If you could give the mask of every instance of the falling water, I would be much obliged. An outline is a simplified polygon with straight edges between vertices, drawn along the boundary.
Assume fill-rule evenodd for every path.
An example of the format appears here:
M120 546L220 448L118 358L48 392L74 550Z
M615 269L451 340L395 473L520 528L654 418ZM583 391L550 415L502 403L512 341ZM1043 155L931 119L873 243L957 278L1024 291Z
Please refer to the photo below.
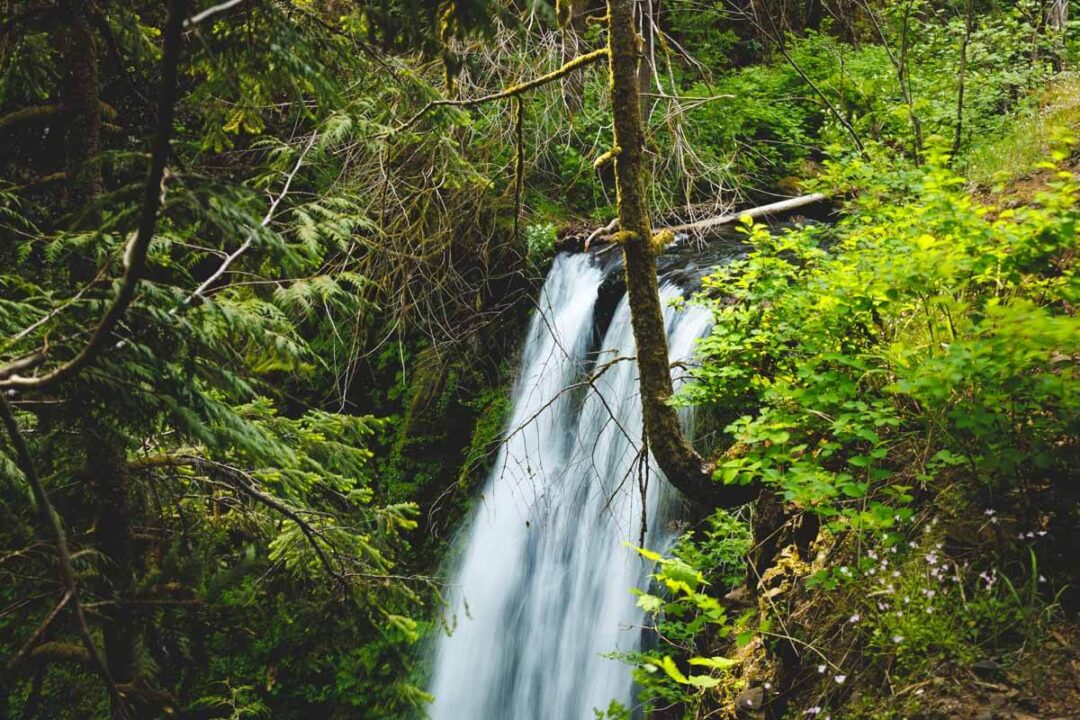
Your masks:
M463 540L451 598L457 627L437 645L431 691L436 698L429 712L434 720L572 720L593 718L593 708L606 709L611 701L633 702L630 667L603 655L640 647L642 616L629 589L645 585L649 568L627 544L639 545L643 529L642 500L644 495L645 545L656 548L667 542L673 494L654 467L643 468L639 462L642 420L629 311L625 297L620 301L598 350L589 346L594 333L594 312L603 273L588 255L559 255L547 279L524 348L508 433ZM677 312L669 307L664 313L673 361L690 356L693 342L708 329L710 314L700 307ZM661 294L666 301L681 294L676 284L663 284Z

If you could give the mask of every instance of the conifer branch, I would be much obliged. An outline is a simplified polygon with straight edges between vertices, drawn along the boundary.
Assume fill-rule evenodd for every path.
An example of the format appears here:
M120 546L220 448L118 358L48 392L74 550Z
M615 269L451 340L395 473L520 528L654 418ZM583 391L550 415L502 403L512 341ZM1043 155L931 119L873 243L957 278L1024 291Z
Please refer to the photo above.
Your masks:
M133 300L146 267L147 254L154 232L164 192L165 167L169 152L176 97L176 84L181 44L181 28L188 0L171 0L165 28L162 67L162 80L159 88L158 115L149 169L143 190L142 207L138 227L124 254L125 271L116 297L97 325L89 341L75 357L42 376L26 377L17 374L19 368L8 365L0 367L0 388L45 389L73 377L94 360L109 341L113 332Z
M126 702L99 651L92 637L78 593L78 585L64 528L38 474L27 444L21 432L7 399L0 392L0 416L15 452L17 464L30 487L42 522L52 537L56 551L61 581L72 606L79 635L88 654L93 669L100 675L107 686L121 718L129 718Z

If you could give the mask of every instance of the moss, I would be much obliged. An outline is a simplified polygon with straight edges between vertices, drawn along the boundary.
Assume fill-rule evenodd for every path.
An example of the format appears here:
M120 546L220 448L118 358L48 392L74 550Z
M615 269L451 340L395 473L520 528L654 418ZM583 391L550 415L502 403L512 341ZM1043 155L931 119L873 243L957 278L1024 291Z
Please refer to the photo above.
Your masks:
M664 230L652 236L652 253L659 254L665 247L673 242L675 238L674 233L669 230Z

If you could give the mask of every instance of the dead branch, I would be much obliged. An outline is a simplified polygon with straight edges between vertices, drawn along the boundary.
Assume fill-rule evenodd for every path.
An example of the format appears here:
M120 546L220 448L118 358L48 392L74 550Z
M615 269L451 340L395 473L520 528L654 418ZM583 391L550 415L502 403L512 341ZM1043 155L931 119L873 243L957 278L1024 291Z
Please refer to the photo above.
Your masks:
M273 218L280 203L288 193L294 178L300 169L308 153L318 138L318 133L313 133L297 160L292 170L287 175L282 190L272 201L258 228L253 228L238 248L224 259L221 265L184 300L183 305L188 305L196 298L201 296L226 272L233 262L250 247L259 228L266 227Z
M826 201L829 197L821 192L809 194L748 209L737 213L727 213L694 222L658 228L655 232L688 233L702 233L715 228L736 222L745 217L753 219L780 214ZM618 222L617 218L607 225L593 230L585 240L585 251L593 240L609 240L612 233L618 230Z
M738 221L742 218L747 217L754 219L766 216L785 213L796 209L825 201L828 197L821 193L814 193L764 205L749 209L743 212L727 214L691 223L660 228L658 232L668 231L674 233L680 233L701 232Z

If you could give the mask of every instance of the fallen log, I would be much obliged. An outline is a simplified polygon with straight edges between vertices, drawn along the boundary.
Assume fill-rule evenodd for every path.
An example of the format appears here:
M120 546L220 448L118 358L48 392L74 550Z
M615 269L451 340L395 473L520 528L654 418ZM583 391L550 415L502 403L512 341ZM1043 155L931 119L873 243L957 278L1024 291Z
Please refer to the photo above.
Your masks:
M744 217L755 219L772 215L783 214L804 207L823 202L828 198L824 193L812 193L744 210L739 212L721 215L690 223L655 228L654 232L668 231L677 234L701 233L722 226L736 222ZM583 250L587 251L593 241L609 241L612 234L619 230L617 218L606 225L595 229L584 238Z
M766 216L785 213L803 207L825 201L828 197L822 193L813 193L757 207L735 213L718 216L691 223L660 228L656 232L667 230L673 233L687 233L700 232L735 222L744 217L755 219Z

